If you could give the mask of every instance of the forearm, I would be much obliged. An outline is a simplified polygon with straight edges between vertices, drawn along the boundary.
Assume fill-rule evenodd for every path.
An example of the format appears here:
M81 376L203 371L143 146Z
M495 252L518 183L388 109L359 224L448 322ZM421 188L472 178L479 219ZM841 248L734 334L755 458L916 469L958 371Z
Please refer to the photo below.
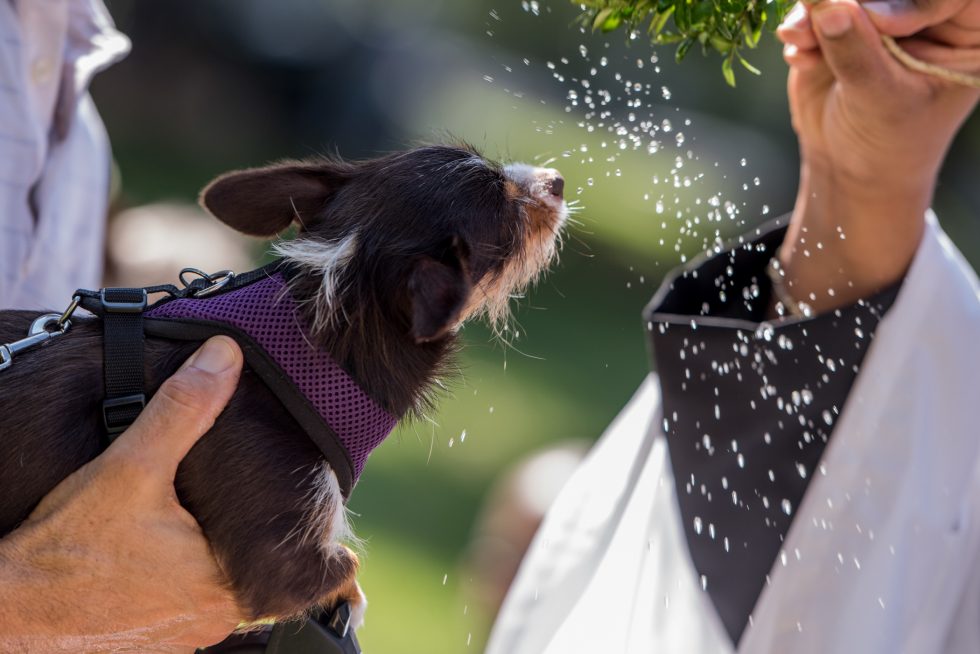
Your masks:
M932 176L907 178L900 183L857 184L835 172L832 167L805 162L801 170L800 186L788 233L779 254L779 261L785 273L785 289L795 300L805 302L817 313L829 311L867 297L901 279L911 262L923 234L925 213L931 201L933 186Z

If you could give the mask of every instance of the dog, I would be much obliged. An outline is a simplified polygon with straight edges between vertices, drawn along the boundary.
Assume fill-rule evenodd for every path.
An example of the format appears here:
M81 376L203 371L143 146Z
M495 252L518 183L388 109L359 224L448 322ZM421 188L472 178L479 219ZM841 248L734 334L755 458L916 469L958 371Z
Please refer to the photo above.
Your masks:
M325 352L373 403L394 420L418 418L433 409L443 379L451 374L461 324L480 316L499 326L506 320L511 298L532 283L554 260L569 211L563 197L564 182L557 171L516 164L501 166L466 145L433 145L354 162L334 158L288 161L223 175L204 188L199 201L214 217L244 234L272 238L295 225L298 236L272 246L292 272L285 284L307 329L310 352ZM196 444L180 466L175 483L180 501L199 521L243 609L252 620L294 618L344 599L352 603L359 624L366 603L356 582L357 556L343 544L352 538L345 511L346 479L304 432L295 418L248 362L233 398L210 431ZM2 454L0 458L0 536L14 530L57 483L101 452L106 438L99 408L103 399L103 331L99 319L78 317L66 334L18 357L12 366L0 372ZM144 351L146 391L154 392L202 342L147 336ZM36 312L0 311L0 344L22 339Z

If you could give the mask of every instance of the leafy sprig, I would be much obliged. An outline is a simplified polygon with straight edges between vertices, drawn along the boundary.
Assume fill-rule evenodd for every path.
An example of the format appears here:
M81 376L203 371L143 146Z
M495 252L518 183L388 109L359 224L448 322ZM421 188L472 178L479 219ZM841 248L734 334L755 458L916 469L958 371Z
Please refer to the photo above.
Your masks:
M795 0L572 0L585 10L580 20L595 31L611 32L621 27L647 35L656 44L677 44L676 59L680 62L695 45L700 45L703 52L715 51L722 56L722 72L727 84L735 86L734 65L736 61L753 74L760 74L759 70L745 59L742 51L757 47L764 30L774 31L793 4Z

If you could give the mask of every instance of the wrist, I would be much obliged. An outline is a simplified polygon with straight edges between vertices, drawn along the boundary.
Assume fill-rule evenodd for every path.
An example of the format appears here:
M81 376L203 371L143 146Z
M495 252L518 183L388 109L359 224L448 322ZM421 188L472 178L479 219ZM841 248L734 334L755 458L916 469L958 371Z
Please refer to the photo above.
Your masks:
M931 177L911 177L900 183L859 183L829 167L808 162L802 166L799 192L787 235L777 258L785 273L786 289L795 300L805 302L818 314L870 296L901 279L911 262L924 230L924 217L932 198L933 184Z
M830 157L813 153L807 148L802 148L800 181L797 199L809 196L815 200L815 205L839 205L840 209L858 210L863 215L873 215L885 213L900 215L921 213L917 208L927 209L931 202L938 179L938 166L924 165L921 157L911 166L902 166L898 160L904 157L897 157L892 161L865 162L860 165L850 162L839 162Z

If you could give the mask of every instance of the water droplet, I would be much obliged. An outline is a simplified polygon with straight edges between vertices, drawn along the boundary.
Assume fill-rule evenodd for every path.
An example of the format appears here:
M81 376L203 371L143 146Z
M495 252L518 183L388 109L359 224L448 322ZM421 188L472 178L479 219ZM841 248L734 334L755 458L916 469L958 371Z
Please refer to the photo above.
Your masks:
M787 499L783 499L781 503L781 507L783 512L787 515L791 515L792 511L792 507L791 502Z
M695 533L699 535L702 533L703 526L702 519L696 515L693 520L693 525Z
M532 14L535 16L540 16L540 5L538 0L522 0L521 5L523 10Z

